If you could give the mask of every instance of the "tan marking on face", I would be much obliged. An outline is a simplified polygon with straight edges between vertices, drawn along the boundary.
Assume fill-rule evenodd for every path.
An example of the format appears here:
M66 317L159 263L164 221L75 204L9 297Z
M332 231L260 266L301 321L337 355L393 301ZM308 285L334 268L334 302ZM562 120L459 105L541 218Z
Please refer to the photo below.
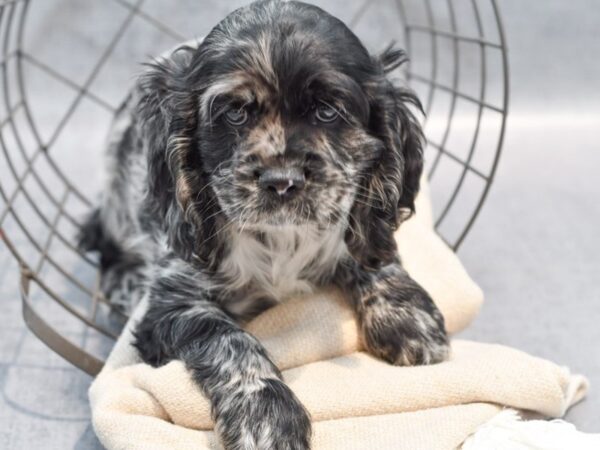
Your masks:
M169 161L169 165L177 171L176 190L176 199L183 211L188 211L187 210L191 203L192 191L190 184L189 176L182 167L185 155L189 148L190 142L189 136L174 135L169 138L168 145L168 150L167 157Z
M262 117L258 125L249 133L247 141L251 152L257 155L264 160L283 154L286 148L285 135L285 130L278 112L271 112Z
M271 54L271 45L272 37L269 32L264 32L259 36L257 40L249 44L248 49L247 57L250 63L248 70L260 79L267 83L270 87L276 91L278 90L278 79L274 70Z
M315 132L313 137L313 144L314 148L318 150L319 152L324 153L328 152L330 148L330 146L329 142L327 138L323 133L319 132Z
M185 174L180 174L176 182L176 197L179 204L183 211L185 212L190 204L191 196L191 190L189 182Z
M208 88L204 94L201 101L201 110L203 117L210 117L211 110L214 99L221 95L228 95L238 100L243 104L249 104L256 102L260 105L264 105L268 106L275 94L272 86L268 84L258 75L254 73L238 71L228 74Z
M315 141L313 147L315 149L322 155L326 156L327 159L331 161L339 161L338 153L329 140L326 135L320 133L315 136Z
M239 91L241 96L246 92L251 92L247 89L244 89L244 85L246 85L248 81L247 75L242 72L238 72L236 73L231 73L212 84L204 93L201 100L201 110L202 116L206 118L210 117L212 103L219 95L228 94Z

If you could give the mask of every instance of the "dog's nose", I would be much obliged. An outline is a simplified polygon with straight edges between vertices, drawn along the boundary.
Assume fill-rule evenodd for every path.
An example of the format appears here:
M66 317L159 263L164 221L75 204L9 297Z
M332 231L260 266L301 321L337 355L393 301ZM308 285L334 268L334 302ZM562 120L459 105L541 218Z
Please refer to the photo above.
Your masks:
M276 193L281 197L285 197L293 195L303 189L305 184L305 178L304 173L300 168L294 167L289 167L287 168L274 168L266 169L260 176L258 180L259 186L264 190Z

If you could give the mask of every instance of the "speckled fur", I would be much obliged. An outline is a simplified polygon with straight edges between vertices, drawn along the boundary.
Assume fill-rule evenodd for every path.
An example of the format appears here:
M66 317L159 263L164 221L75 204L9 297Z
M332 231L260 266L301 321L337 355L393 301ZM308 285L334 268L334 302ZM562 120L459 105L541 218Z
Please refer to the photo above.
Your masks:
M402 269L393 235L403 219L412 213L422 167L422 135L408 105L420 106L411 91L392 85L385 74L405 60L403 52L389 48L380 56L371 56L344 24L316 7L293 1L261 0L235 12L218 24L198 46L185 46L151 64L116 117L108 151L109 178L101 202L81 231L81 247L101 252L104 289L114 302L127 308L127 298L149 294L149 308L136 327L136 346L145 362L158 366L176 358L184 362L211 403L217 432L225 449L308 449L310 440L310 418L258 341L239 327L244 321L294 294L332 283L344 289L355 307L367 350L397 365L434 363L446 358L448 345L443 319L427 293ZM270 168L301 168L305 184L284 201L259 186L260 173ZM234 125L225 118L233 110L247 113L245 124ZM336 112L330 123L318 119L318 104Z

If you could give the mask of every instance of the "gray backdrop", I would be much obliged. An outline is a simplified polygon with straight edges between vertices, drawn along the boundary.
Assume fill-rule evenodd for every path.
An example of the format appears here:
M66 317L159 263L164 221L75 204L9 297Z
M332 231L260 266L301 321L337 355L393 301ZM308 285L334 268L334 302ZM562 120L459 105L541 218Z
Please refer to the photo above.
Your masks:
M600 238L597 231L600 220L599 182L600 150L598 139L600 124L600 7L596 0L547 0L543 1L499 0L510 49L511 83L511 104L507 137L495 184L478 220L459 253L466 267L487 294L482 314L462 337L510 345L568 366L588 376L593 383L589 398L570 412L567 418L586 431L599 432L600 387L600 284ZM20 314L15 263L4 247L0 247L0 395L0 448L89 449L100 448L90 427L86 392L91 379L52 354L24 328ZM75 70L86 65L86 49L115 25L112 9L91 18L86 9L97 7L99 0L33 1L26 42L52 55ZM97 38L76 43L68 54L50 38L61 35L61 28L81 19ZM131 79L130 72L99 77L98 89L110 94L116 103L123 90L111 88L113 83L124 89ZM217 1L208 1L207 15L197 18L200 34L228 8ZM363 36L376 43L396 32L384 23L380 26L362 28ZM129 49L132 54L149 53L153 43L130 40ZM86 129L70 139L102 142L102 135ZM49 93L38 107L50 116L57 106ZM334 12L348 15L343 1L322 2ZM171 3L162 0L163 9ZM71 168L77 173L77 160ZM161 1L147 1L154 6Z

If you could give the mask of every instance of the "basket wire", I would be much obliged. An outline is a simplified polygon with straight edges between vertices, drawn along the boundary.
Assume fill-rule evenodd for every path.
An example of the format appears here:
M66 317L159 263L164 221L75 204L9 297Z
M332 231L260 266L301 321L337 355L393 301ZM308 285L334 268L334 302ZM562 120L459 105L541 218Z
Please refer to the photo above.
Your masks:
M126 319L111 310L99 287L98 262L93 255L83 253L76 247L74 236L84 214L93 205L94 183L76 169L77 154L64 152L69 138L76 141L81 129L78 119L92 123L101 114L106 118L92 134L104 134L118 104L119 95L108 98L108 90L99 88L109 65L113 71L120 66L112 59L132 27L146 27L162 34L175 43L190 38L166 20L153 0L109 0L122 10L112 32L87 70L68 73L61 63L54 64L25 42L30 21L42 27L45 19L43 13L30 20L32 3L47 8L52 4L30 0L0 0L0 198L0 237L19 264L23 316L28 327L55 352L89 374L97 373ZM344 20L358 33L381 39L372 29L383 20L394 20L392 27L412 60L398 76L406 80L422 100L426 114L423 124L427 138L426 163L436 211L435 225L438 232L454 250L458 249L475 222L492 184L502 149L508 106L508 67L506 43L499 10L495 0L387 0L383 2L359 0L343 3ZM42 127L34 98L50 94L49 80L36 87L31 74L35 72L69 90L56 104L61 114L51 127ZM85 144L95 145L101 154L102 143L92 138ZM381 49L388 42L366 42ZM69 47L55 49L68 57ZM221 2L232 9L235 2ZM471 107L470 116L460 111ZM137 53L138 62L147 55ZM91 107L97 112L85 115ZM331 10L324 0L321 6Z

